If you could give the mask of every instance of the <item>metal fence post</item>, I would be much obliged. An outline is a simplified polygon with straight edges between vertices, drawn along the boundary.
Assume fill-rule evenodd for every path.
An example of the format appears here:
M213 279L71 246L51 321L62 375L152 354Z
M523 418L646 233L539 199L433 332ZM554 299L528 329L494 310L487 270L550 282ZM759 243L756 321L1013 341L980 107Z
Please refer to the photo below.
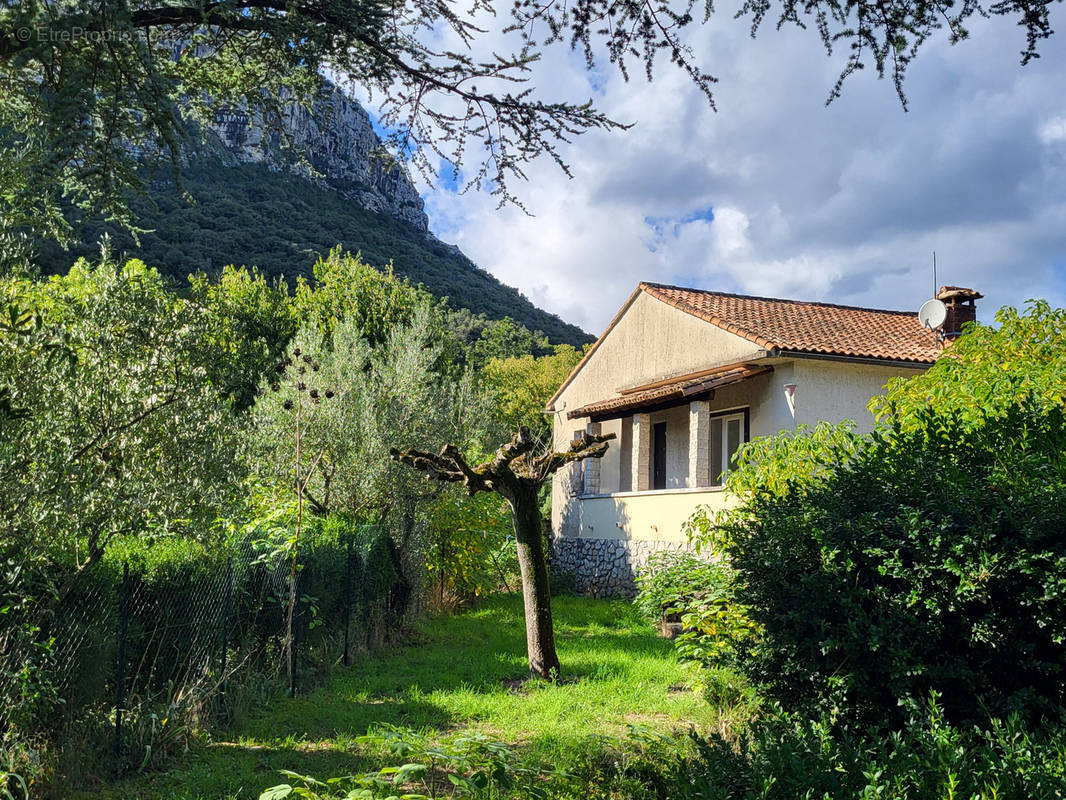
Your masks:
M221 643L221 670L219 690L219 713L224 715L226 698L226 679L229 623L233 582L233 560L231 556L227 561L222 618Z
M298 568L294 580L292 620L289 651L290 663L289 675L290 679L289 694L290 698L294 698L296 694L299 636L300 624L300 603L301 585L303 581L303 570Z
M349 538L347 542L347 553L344 592L345 597L344 612L344 639L343 662L344 666L350 665L349 646L349 636L352 600L352 567L353 555L352 540Z
M116 685L114 749L115 765L116 772L122 774L122 728L125 694L125 673L126 651L129 615L129 605L130 583L128 563L124 563L120 597L118 644L118 651L116 660L115 681Z

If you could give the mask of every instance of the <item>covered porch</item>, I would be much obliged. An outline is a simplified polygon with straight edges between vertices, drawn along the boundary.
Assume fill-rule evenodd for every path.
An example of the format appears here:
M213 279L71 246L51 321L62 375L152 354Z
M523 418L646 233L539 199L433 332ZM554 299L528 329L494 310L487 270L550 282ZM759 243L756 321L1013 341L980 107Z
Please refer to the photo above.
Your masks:
M568 419L585 420L584 428L574 428L574 436L584 431L615 434L616 440L603 459L585 462L575 493L587 500L608 496L620 501L631 495L680 495L693 492L700 494L720 492L738 448L752 437L753 413L757 415L766 404L766 394L772 391L774 367L768 364L738 364L624 390L616 397L583 406L568 412ZM661 505L676 509L688 504L678 497Z

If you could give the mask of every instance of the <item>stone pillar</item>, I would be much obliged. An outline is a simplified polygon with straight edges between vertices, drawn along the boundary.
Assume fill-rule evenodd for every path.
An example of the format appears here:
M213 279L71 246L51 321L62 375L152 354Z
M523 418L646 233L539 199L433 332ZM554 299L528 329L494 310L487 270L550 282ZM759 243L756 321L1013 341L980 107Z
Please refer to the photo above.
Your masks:
M710 481L709 471L710 465L709 400L697 400L691 402L689 406L689 430L688 453L689 458L687 484L691 488L704 487L709 485Z
M632 430L632 479L631 486L633 491L647 491L650 483L651 447L652 428L649 414L634 414Z
M584 461L584 475L583 494L598 494L600 490L601 459L597 458L589 458ZM591 435L598 435L601 431L601 423L597 422L589 422L586 427L587 433Z

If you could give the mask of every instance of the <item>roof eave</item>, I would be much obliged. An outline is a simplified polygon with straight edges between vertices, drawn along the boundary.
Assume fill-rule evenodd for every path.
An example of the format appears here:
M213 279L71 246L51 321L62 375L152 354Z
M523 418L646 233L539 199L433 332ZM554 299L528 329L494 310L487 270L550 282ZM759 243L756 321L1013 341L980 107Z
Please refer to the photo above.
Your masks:
M769 352L772 357L813 359L811 360L824 360L841 362L914 368L927 368L933 365L937 359L909 359L854 355L814 351L788 350L776 348Z

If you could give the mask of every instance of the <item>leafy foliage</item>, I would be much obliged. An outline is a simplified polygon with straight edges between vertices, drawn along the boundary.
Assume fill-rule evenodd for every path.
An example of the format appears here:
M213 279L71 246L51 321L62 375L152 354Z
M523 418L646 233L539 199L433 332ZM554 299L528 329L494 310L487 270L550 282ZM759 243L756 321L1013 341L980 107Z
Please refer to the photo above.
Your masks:
M582 353L570 345L556 345L553 354L537 356L527 354L493 358L484 366L485 385L494 396L493 413L501 427L507 430L515 430L525 427L544 442L550 440L551 420L543 413L548 401L580 360Z
M970 324L964 335L925 373L910 380L894 379L884 395L871 400L871 410L885 421L894 421L906 431L927 425L926 415L931 408L939 416L952 418L963 428L978 428L991 419L999 419L1011 414L1019 407L1030 408L1039 413L1061 409L1066 401L1066 309L1053 309L1045 300L1032 301L1024 314L1012 307L1004 307L995 314L996 327Z
M406 510L412 499L426 494L419 481L388 458L389 447L420 436L440 444L473 412L461 404L465 386L436 371L441 364L441 348L435 336L429 308L416 310L410 323L393 325L382 345L373 348L363 336L358 316L344 317L328 335L311 326L303 327L291 346L277 390L264 394L254 411L259 436L255 462L262 479L297 491L297 475L307 483L299 490L317 514L344 513L360 518L381 516L394 507ZM293 431L300 437L299 462L294 462ZM458 429L465 440L470 430Z
M447 298L454 314L465 318L448 322L468 343L476 342L484 330L494 345L479 362L496 355L519 355L535 348L497 350L496 342L543 345L534 331L541 331L553 342L582 346L591 339L583 331L534 306L526 297L478 267L456 249L436 240L402 220L366 209L338 192L293 175L254 164L228 166L194 157L182 170L181 195L172 181L153 180L145 195L132 198L131 208L143 230L135 237L119 225L108 224L95 217L85 219L68 251L53 242L43 242L35 262L45 274L66 273L73 256L95 257L102 237L108 235L116 252L133 254L181 283L187 275L203 273L215 279L222 264L255 265L269 282L285 279L292 287L300 277L316 281L315 268L334 249L361 254L362 262L384 272L391 263L396 275L424 288L439 298ZM493 332L486 318L497 320L510 317L529 331Z
M918 800L964 797L979 800L1048 800L1058 797L1066 778L1066 729L1060 725L1038 730L1027 728L1017 716L991 720L978 728L950 725L935 695L923 709L917 709L898 729L887 735L870 735L828 715L812 719L777 711L744 733L737 744L718 738L700 746L700 756L687 762L688 789L677 797L726 797L743 799L787 800L798 797L908 798Z
M641 611L652 620L678 620L682 630L675 643L679 656L707 668L733 661L739 648L743 648L752 635L753 627L746 610L735 598L733 568L725 561L703 559L689 553L664 551L650 557L647 566L640 570L637 577L638 592L636 602Z
M648 800L659 797L688 797L684 792L690 782L684 747L675 737L649 727L630 723L626 726L628 733L613 749L604 739L589 742L583 757L569 770L528 759L518 747L491 738L482 733L464 731L442 737L393 726L381 726L358 740L361 744L384 752L386 759L401 763L369 772L323 780L285 770L281 773L293 783L280 784L260 794L260 800L301 797L313 800L433 800L437 798L471 798L475 800L607 800L613 798Z
M21 559L32 553L47 553L50 559L81 565L98 560L111 538L144 530L201 536L232 499L232 484L242 473L237 456L241 427L210 378L218 351L209 346L206 317L167 290L159 274L134 260L121 268L106 260L95 267L80 261L67 276L40 283L12 278L0 286L18 330L7 329L0 341L0 373L15 414L4 422L0 469L5 486L0 506L4 521L3 547L7 557Z
M298 283L295 294L255 270L227 268L216 281L199 274L182 293L144 263L80 262L65 275L43 279L9 277L0 281L0 534L0 693L3 729L15 745L54 734L59 712L85 734L78 741L103 742L93 726L115 694L100 663L113 663L120 574L128 562L136 605L131 618L129 652L144 700L127 714L131 766L152 764L191 735L218 677L203 668L202 653L218 646L220 602L229 557L248 568L234 575L234 615L255 607L254 619L230 637L235 663L250 669L280 663L278 633L296 592L291 563L310 602L300 601L301 637L309 648L336 657L337 626L320 626L341 616L349 542L358 597L350 613L376 642L398 629L416 591L426 584L426 557L440 543L451 555L441 565L460 590L477 592L489 584L502 534L499 511L484 500L451 497L454 516L429 531L429 514L442 495L387 458L388 447L412 438L463 441L476 451L490 423L463 335L449 326L452 312L418 287L336 252L319 264L317 284ZM169 613L181 622L160 623Z
M204 316L209 328L205 335L210 347L215 351L210 363L213 371L211 379L223 394L230 397L237 410L247 410L253 403L263 377L269 375L280 360L288 343L295 334L297 325L297 311L290 299L286 285L279 281L270 283L258 270L226 266L215 281L201 273L190 277L192 302Z
M1066 315L1037 303L1025 317L1002 311L1000 329L972 328L929 373L910 382L897 382L875 406L891 410L872 434L860 437L844 428L825 427L748 445L730 485L744 503L704 530L704 543L724 548L737 572L736 595L758 625L760 634L745 663L752 677L789 708L823 707L865 720L902 719L907 707L936 690L949 716L962 719L1018 709L1033 715L1051 713L1063 703L1066 662L1066 543L1059 534L1066 522L1066 411L1061 402L1059 365L1066 345Z
M427 512L428 524L427 571L431 590L436 592L439 607L446 607L452 603L478 597L511 584L518 571L512 536L510 513L505 501L498 496L483 493L473 497L449 487L441 492Z

